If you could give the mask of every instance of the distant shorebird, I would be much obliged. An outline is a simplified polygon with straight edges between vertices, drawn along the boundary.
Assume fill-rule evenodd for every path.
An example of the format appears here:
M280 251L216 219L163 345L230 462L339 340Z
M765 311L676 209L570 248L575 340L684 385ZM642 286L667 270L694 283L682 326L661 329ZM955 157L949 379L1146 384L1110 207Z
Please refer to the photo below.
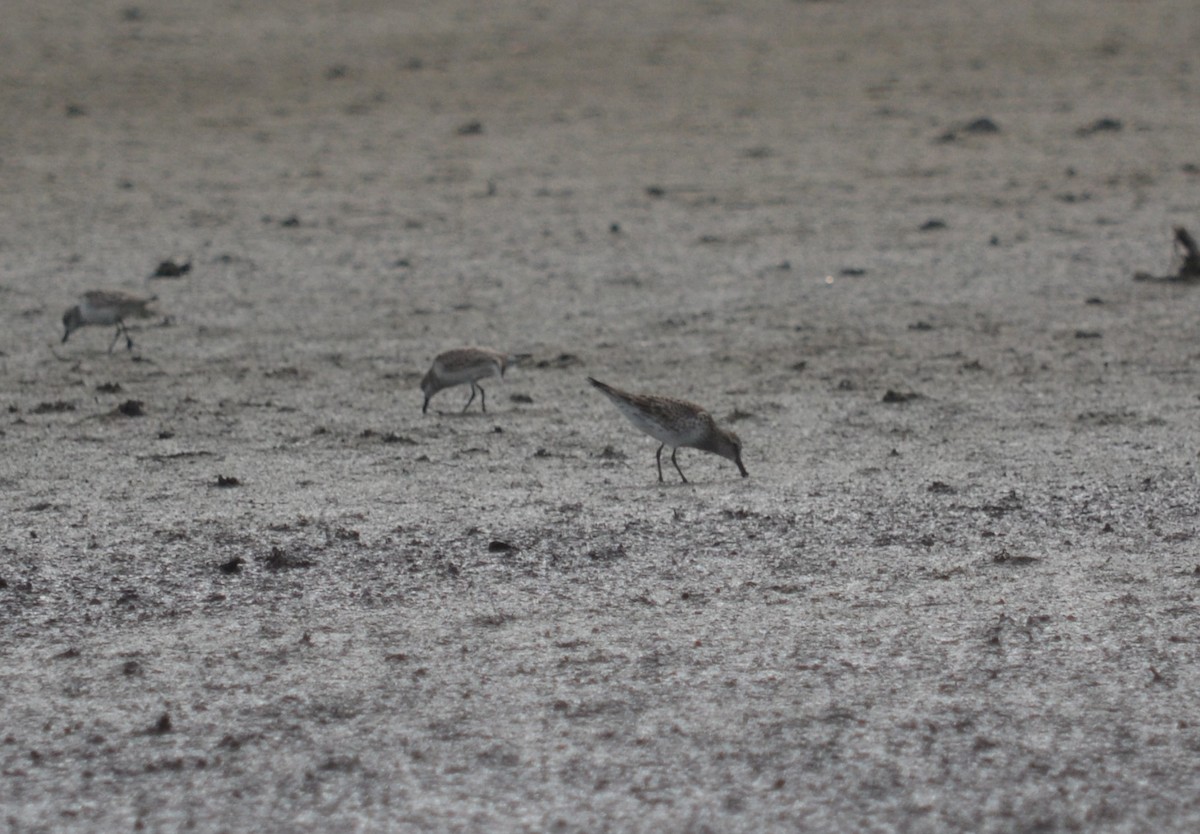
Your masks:
M116 325L116 331L108 349L109 354L122 334L126 337L127 349L132 350L133 342L123 320L130 318L148 318L155 315L145 307L155 300L157 296L143 297L117 290L93 290L83 293L78 304L65 311L62 319L65 329L62 342L66 343L72 332L82 327L92 325Z
M481 399L481 409L486 413L486 396L483 388L477 384L481 380L493 377L503 377L507 368L529 357L529 354L506 354L483 348L463 348L447 351L438 355L419 386L425 395L422 412L426 413L430 401L436 393L446 388L467 384L471 385L471 395L463 409L464 414L478 393Z
M634 394L619 390L588 376L589 382L605 394L636 427L660 442L656 457L659 482L663 481L661 455L664 447L672 447L671 460L684 482L688 482L675 459L678 447L691 447L722 456L734 462L744 478L748 473L741 460L741 441L734 432L721 429L707 411L694 403L665 397Z

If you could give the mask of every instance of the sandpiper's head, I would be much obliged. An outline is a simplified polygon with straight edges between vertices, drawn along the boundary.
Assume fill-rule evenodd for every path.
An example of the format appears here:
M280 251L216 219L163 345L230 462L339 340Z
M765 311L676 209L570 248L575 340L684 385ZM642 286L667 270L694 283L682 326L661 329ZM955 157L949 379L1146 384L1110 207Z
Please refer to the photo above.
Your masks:
M728 459L736 464L742 477L748 477L748 472L744 466L741 458L742 444L740 439L735 432L728 430L718 430L714 438L714 442L711 451Z
M80 307L76 305L67 310L64 314L62 319L65 330L62 342L65 343L73 331L83 326L84 323Z

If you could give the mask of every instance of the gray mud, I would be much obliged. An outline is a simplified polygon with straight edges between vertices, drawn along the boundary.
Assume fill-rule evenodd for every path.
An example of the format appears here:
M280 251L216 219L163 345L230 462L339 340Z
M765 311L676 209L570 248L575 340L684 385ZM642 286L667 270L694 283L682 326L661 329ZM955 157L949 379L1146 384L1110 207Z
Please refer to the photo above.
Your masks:
M10 831L1195 831L1200 824L1197 304L1196 288L1132 282L1133 272L1169 273L1173 225L1200 227L1200 15L1189 1L647 3L17 2L0 26L0 451L0 818ZM654 447L585 383L588 374L623 387L696 399L743 436L749 480L715 456L680 452L691 485L655 482ZM472 342L534 356L488 390L489 412L458 414L467 390L444 391L424 417L417 383L436 352ZM109 330L89 327L59 345L61 313L83 289L108 286L158 294L160 317L132 327L136 349L105 354ZM145 279L167 257L193 263L180 278Z

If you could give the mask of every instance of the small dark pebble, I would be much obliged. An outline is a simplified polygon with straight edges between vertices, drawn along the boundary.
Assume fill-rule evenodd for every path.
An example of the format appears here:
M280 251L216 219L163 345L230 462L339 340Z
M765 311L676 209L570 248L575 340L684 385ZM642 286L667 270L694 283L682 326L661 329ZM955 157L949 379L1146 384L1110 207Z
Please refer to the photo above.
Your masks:
M95 390L100 393L105 393L109 394L118 393L122 391L120 383L110 382L108 383L104 383L97 385Z
M171 260L166 260L159 263L151 277L154 278L178 278L190 273L192 266L191 260L181 264Z
M457 135L463 136L478 135L484 133L484 127L481 121L477 120L473 120L459 126L456 131Z
M597 456L601 459L608 460L624 460L628 457L626 454L615 449L611 445L607 445Z
M533 400L532 397L526 394L514 394L510 396L510 400L515 403L526 404L532 404Z
M175 436L174 432L167 430L163 430L158 433L157 438L161 440L166 440L171 439Z
M964 132L977 135L1000 133L1000 127L991 119L987 117L981 117L973 120L967 124L962 128Z
M298 216L293 214L280 221L280 226L288 228L298 227L301 221Z
M952 493L955 491L953 487L941 481L933 481L927 488L927 492L938 494L947 494Z
M920 231L928 231L939 230L947 228L947 223L943 220L936 218L932 218L923 223L919 228Z
M1105 302L1102 298L1093 296L1086 299L1084 304L1093 305L1101 305L1105 303Z
M1076 130L1076 135L1082 137L1090 136L1102 132L1116 132L1123 129L1123 123L1119 120L1113 118L1105 117L1098 119L1089 125L1080 128Z
M244 561L241 557L236 556L231 559L223 563L218 566L219 571L228 575L239 573L242 569Z
M218 475L215 484L219 488L229 488L236 487L241 485L240 479L234 476Z
M325 78L328 80L335 80L344 79L349 74L349 68L343 64L336 64L327 68L325 72Z
M398 435L393 432L388 432L381 437L381 441L386 444L417 445L417 442L410 437Z
M614 222L610 224L609 229L610 233L615 235L621 233L621 227L619 223Z
M76 104L68 104L65 108L65 112L66 116L72 118L87 116L87 110L82 105Z
M139 417L144 415L144 405L142 401L130 399L120 404L117 408L117 412L123 416L130 417Z
M1102 338L1102 334L1100 332L1096 331L1076 330L1074 335L1076 339L1098 339Z
M562 353L553 359L546 359L537 361L535 366L542 369L551 368L557 368L562 369L582 364L582 360L577 355L566 353Z
M866 269L855 267L845 267L839 270L839 275L845 277L859 277L864 275L868 272Z
M30 412L34 414L59 413L73 411L77 408L74 403L63 401L55 401L53 402L46 402L40 403Z
M908 325L908 329L912 331L929 331L934 329L932 324L922 320Z
M883 403L904 403L921 398L920 394L913 392L899 392L892 389L888 389L882 399Z
M665 196L665 190L662 186L652 185L645 188L645 192L649 197L659 198Z
M137 661L132 659L125 661L122 665L121 670L123 675L129 677L139 676L142 672L141 664Z
M173 729L171 719L168 713L164 712L158 719L152 727L147 730L148 734L154 734L158 735L170 733Z
M496 553L512 552L516 550L515 546L507 542L499 540L493 540L489 542L488 549L489 552Z
M276 571L297 568L306 568L314 565L311 560L290 556L281 547L272 547L271 552L261 560L269 570Z

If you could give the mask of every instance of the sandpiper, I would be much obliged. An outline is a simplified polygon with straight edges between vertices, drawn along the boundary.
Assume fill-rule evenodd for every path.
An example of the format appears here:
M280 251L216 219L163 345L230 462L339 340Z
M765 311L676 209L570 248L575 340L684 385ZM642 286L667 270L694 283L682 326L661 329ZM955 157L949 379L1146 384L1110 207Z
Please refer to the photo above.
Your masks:
M741 441L734 432L720 428L706 410L691 402L666 397L634 394L614 388L588 376L589 382L605 394L636 427L660 442L656 457L659 482L663 481L661 455L664 447L672 447L671 460L683 481L688 482L675 459L678 447L691 447L722 456L734 462L744 478L748 473L741 460Z
M62 343L66 342L73 331L91 325L116 325L116 331L108 350L110 354L119 337L124 333L127 343L127 349L132 350L133 342L123 321L128 318L148 318L154 315L147 307L157 296L143 297L118 290L93 290L83 293L78 304L65 311L62 319L65 329Z
M486 413L486 396L483 388L477 384L480 380L492 377L503 377L507 368L527 358L529 354L506 354L483 348L460 348L441 353L435 358L431 367L423 379L420 387L424 394L423 414L425 413L433 396L442 389L464 384L471 384L471 395L463 409L464 414L478 393L481 399L481 408Z

